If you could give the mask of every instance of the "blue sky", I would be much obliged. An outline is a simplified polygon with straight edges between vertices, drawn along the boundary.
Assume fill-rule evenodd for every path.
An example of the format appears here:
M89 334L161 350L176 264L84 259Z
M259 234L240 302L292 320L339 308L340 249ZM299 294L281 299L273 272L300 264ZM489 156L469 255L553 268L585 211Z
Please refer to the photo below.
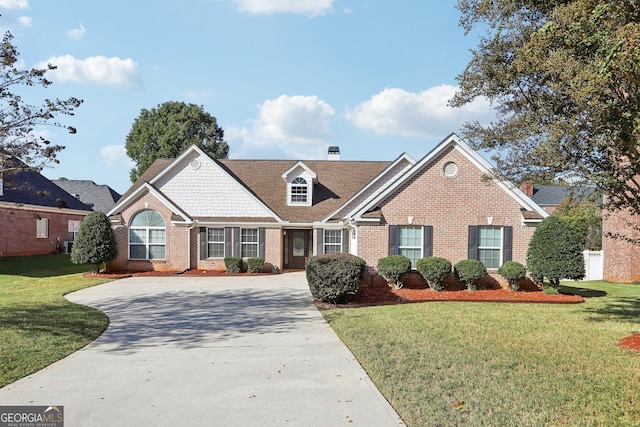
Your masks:
M47 75L55 84L31 94L38 105L45 98L77 97L85 101L73 117L61 117L61 121L78 129L74 136L52 126L41 130L56 143L67 147L59 156L60 163L42 171L47 178L89 179L109 186L122 193L130 186L129 171L132 166L123 146L132 124L143 109L150 109L170 100L198 104L217 119L230 146L230 158L325 159L328 146L339 145L343 160L392 160L405 151L418 160L442 139L469 120L489 121L492 116L487 102L481 99L459 110L446 106L456 89L456 77L471 59L469 51L477 42L475 35L465 36L453 1L389 0L154 0L95 2L83 0L0 0L0 30L11 31L25 69L51 63L59 68Z

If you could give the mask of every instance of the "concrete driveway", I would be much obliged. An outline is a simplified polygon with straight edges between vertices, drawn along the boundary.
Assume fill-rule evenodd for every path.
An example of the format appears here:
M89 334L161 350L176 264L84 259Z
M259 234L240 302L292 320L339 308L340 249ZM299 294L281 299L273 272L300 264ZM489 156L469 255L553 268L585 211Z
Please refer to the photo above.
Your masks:
M103 335L83 349L41 371L0 389L0 405L64 405L65 426L305 426L404 426L403 422L371 382L366 373L324 320L314 305L303 273L288 273L283 275L248 277L139 277L123 279L70 294L68 300L98 308L110 317L110 325Z

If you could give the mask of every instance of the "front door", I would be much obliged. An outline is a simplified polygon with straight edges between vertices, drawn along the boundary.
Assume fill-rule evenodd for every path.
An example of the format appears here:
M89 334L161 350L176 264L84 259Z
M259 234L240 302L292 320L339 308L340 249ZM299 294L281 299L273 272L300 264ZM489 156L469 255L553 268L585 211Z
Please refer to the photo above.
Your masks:
M310 245L310 240L309 238L310 230L287 230L287 239L285 243L287 246L285 253L289 260L285 259L285 263L289 269L304 269L306 258L308 257Z

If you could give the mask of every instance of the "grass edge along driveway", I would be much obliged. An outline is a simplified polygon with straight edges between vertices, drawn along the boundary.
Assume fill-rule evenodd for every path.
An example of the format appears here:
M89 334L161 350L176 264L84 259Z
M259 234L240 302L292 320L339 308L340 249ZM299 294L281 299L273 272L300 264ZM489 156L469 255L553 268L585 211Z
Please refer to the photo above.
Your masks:
M599 282L567 282L563 291L579 293L585 297L585 303L573 305L437 302L345 309L322 310L326 319L363 366L379 389L409 426L640 426L640 353L617 346L624 337L640 332L640 286Z
M48 255L44 256L0 258L0 388L37 371L74 352L96 339L108 327L108 319L105 314L95 309L70 302L64 298L65 294L106 282L102 279L87 279L82 276L91 269L86 265L76 265L71 262L68 255Z

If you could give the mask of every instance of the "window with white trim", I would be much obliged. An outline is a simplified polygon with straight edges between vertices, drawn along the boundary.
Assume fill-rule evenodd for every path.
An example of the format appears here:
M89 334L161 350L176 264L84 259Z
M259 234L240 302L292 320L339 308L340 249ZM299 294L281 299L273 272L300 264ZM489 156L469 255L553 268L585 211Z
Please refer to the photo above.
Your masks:
M241 257L258 257L259 251L259 230L256 228L247 228L241 230Z
M291 184L290 195L291 204L308 204L308 186L307 181L301 177L297 177L292 180Z
M208 257L217 257L219 258L224 257L225 243L225 228L207 228L207 237Z
M323 234L324 242L324 253L340 253L342 250L342 230L338 229L337 230L331 229L325 229Z
M37 218L36 221L36 237L39 238L48 238L48 219L46 218Z
M398 253L409 258L411 261L411 265L415 268L419 259L422 258L422 235L423 237L422 227L404 226L398 226Z
M502 228L498 227L478 226L478 259L484 264L486 268L499 268L502 263L501 261L502 247Z
M77 220L69 220L68 223L68 240L70 241L74 241L76 237L80 227L81 221Z
M165 259L166 249L166 230L165 223L162 217L158 212L149 209L138 212L131 220L129 230L129 258L146 260L157 259Z

